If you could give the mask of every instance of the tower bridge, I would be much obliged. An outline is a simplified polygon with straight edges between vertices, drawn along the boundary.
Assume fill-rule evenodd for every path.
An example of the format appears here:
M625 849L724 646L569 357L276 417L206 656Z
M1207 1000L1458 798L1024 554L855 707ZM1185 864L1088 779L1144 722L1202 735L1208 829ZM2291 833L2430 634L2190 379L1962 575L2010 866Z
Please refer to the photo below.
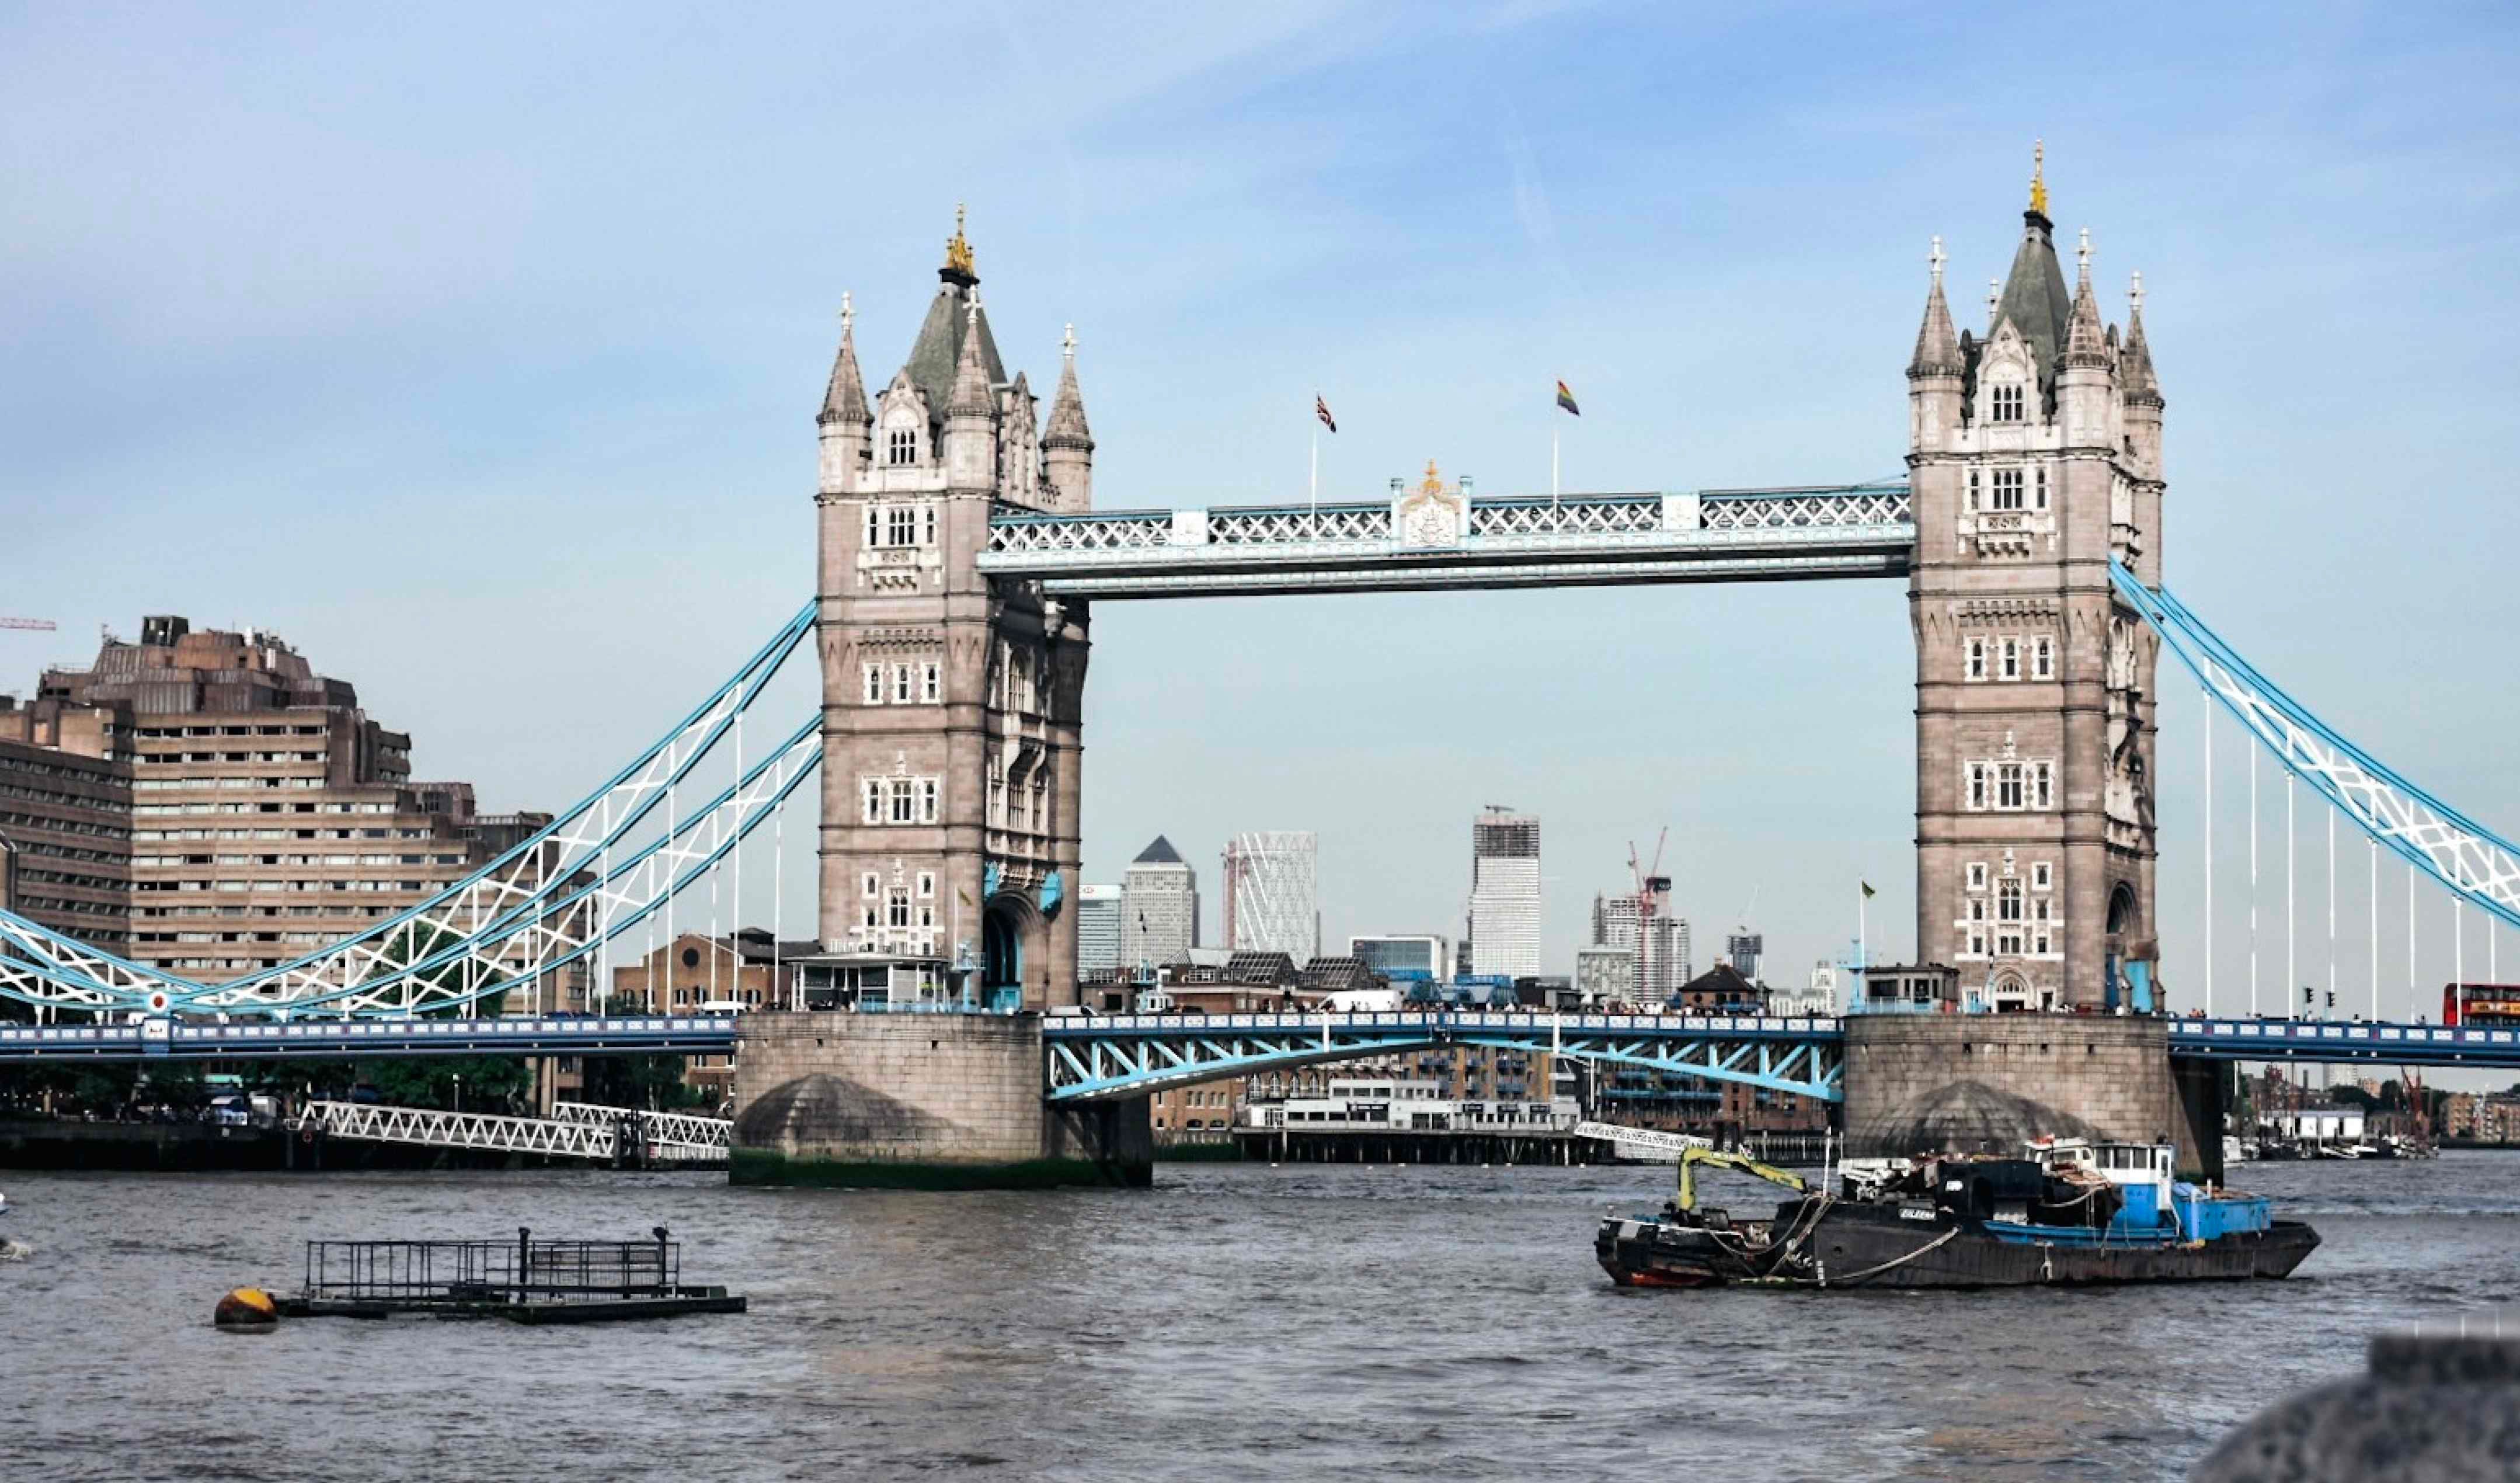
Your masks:
M1978 1084L2126 1137L2211 1114L2168 1070L2231 1057L2507 1064L2492 1033L2275 1034L2235 1018L2166 1022L2156 909L2157 664L2165 648L2263 751L2372 842L2374 919L2381 847L2488 921L2520 924L2520 851L2345 740L2258 671L2163 585L2163 402L2135 282L2123 323L2103 319L2086 239L2068 284L2040 180L1983 332L1955 326L1937 239L1908 378L1910 440L1902 478L1767 488L1493 497L1434 470L1375 500L1236 508L1097 509L1091 434L1071 334L1046 421L1024 374L1008 374L981 300L975 255L959 226L909 355L872 393L859 360L851 299L818 417L816 595L726 682L590 795L472 877L344 941L237 980L204 983L136 964L0 911L0 995L70 1022L0 1029L0 1056L441 1052L494 1046L600 1054L740 1043L740 1142L770 1160L1013 1164L1054 1149L1106 1162L1144 1141L1147 1091L1261 1068L1445 1043L1504 1044L1847 1100L1851 1127L1930 1128L1951 1090ZM1103 602L1213 596L1827 578L1905 578L1914 663L1916 959L1955 970L1985 1016L1859 1015L1842 1021L1594 1023L1602 1016L1260 1016L1247 1023L1050 1014L1077 1008L1075 914L1092 613ZM742 896L746 841L779 840L788 806L818 775L818 926L798 1004L740 1020L637 1024L474 1014L659 926ZM745 736L755 701L810 637L822 684L817 713ZM1000 1013L827 1014L851 995L927 1011L983 1006ZM2182 1002L2212 1008L2211 955Z

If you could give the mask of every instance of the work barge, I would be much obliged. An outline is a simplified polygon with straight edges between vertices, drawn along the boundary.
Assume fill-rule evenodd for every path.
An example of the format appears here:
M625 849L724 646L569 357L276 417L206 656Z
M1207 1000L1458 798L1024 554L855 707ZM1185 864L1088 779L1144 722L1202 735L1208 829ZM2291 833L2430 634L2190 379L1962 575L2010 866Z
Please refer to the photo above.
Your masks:
M275 1300L278 1318L330 1317L380 1320L408 1315L472 1319L497 1318L529 1325L614 1322L746 1311L746 1299L721 1285L686 1284L681 1276L681 1246L661 1225L645 1240L537 1239L529 1228L519 1227L515 1240L308 1240L299 1290Z

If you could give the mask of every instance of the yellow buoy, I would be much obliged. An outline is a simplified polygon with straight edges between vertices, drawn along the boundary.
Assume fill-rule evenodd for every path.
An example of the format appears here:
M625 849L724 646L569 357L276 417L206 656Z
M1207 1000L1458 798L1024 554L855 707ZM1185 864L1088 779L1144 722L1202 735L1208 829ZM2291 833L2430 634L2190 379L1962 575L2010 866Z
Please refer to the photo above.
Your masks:
M214 1326L222 1327L262 1327L276 1325L280 1316L276 1302L268 1292L260 1288L245 1287L233 1290L219 1300L214 1312Z

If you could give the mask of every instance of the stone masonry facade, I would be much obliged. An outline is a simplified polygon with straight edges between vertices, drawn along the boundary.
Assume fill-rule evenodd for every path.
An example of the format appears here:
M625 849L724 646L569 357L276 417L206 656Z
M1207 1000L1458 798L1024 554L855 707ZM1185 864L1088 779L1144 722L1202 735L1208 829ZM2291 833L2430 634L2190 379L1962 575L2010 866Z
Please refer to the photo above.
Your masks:
M2165 1023L2156 1017L2012 1015L1858 1015L1847 1020L1845 1125L1849 1156L1901 1157L1930 1151L1994 1152L2015 1157L2023 1141L2042 1135L2150 1144L2166 1138L2180 1145L2179 1168L2196 1170L2221 1152L2197 1147L2172 1075Z
M2142 326L2138 274L2125 327L2103 326L2092 286L2087 233L2070 292L2056 258L2043 176L2036 177L2009 281L1991 293L1985 337L1954 330L1936 239L1927 309L1910 368L1911 473L1918 537L1910 592L1916 668L1917 957L1960 967L1963 986L2004 1009L2099 1004L2113 964L2154 959L2154 681L2158 642L2113 592L2108 563L2121 561L2149 585L2161 578L2161 398Z
M1046 426L1025 377L1006 374L981 303L971 250L959 224L910 357L870 405L845 300L841 343L819 417L819 634L825 706L819 931L826 950L936 957L972 965L984 989L1019 988L1028 1009L1074 1003L1081 698L1090 645L1085 605L1045 599L1033 584L992 581L976 569L994 511L1075 512L1090 509L1093 442L1081 403L1069 336L1059 383Z

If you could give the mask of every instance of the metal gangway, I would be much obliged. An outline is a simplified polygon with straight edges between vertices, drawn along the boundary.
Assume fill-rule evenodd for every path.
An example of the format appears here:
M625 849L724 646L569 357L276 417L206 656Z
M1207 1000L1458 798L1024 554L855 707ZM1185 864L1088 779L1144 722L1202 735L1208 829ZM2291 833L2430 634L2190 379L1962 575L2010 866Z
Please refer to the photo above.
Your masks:
M1711 1139L1692 1135L1590 1121L1578 1122L1572 1130L1573 1136L1610 1144L1615 1156L1642 1162L1679 1162L1685 1150L1691 1147L1712 1148L1715 1145Z
M305 1105L297 1127L339 1139L611 1162L632 1155L649 1164L724 1164L729 1158L732 1125L725 1120L579 1103L562 1103L568 1114L548 1119L317 1100Z

